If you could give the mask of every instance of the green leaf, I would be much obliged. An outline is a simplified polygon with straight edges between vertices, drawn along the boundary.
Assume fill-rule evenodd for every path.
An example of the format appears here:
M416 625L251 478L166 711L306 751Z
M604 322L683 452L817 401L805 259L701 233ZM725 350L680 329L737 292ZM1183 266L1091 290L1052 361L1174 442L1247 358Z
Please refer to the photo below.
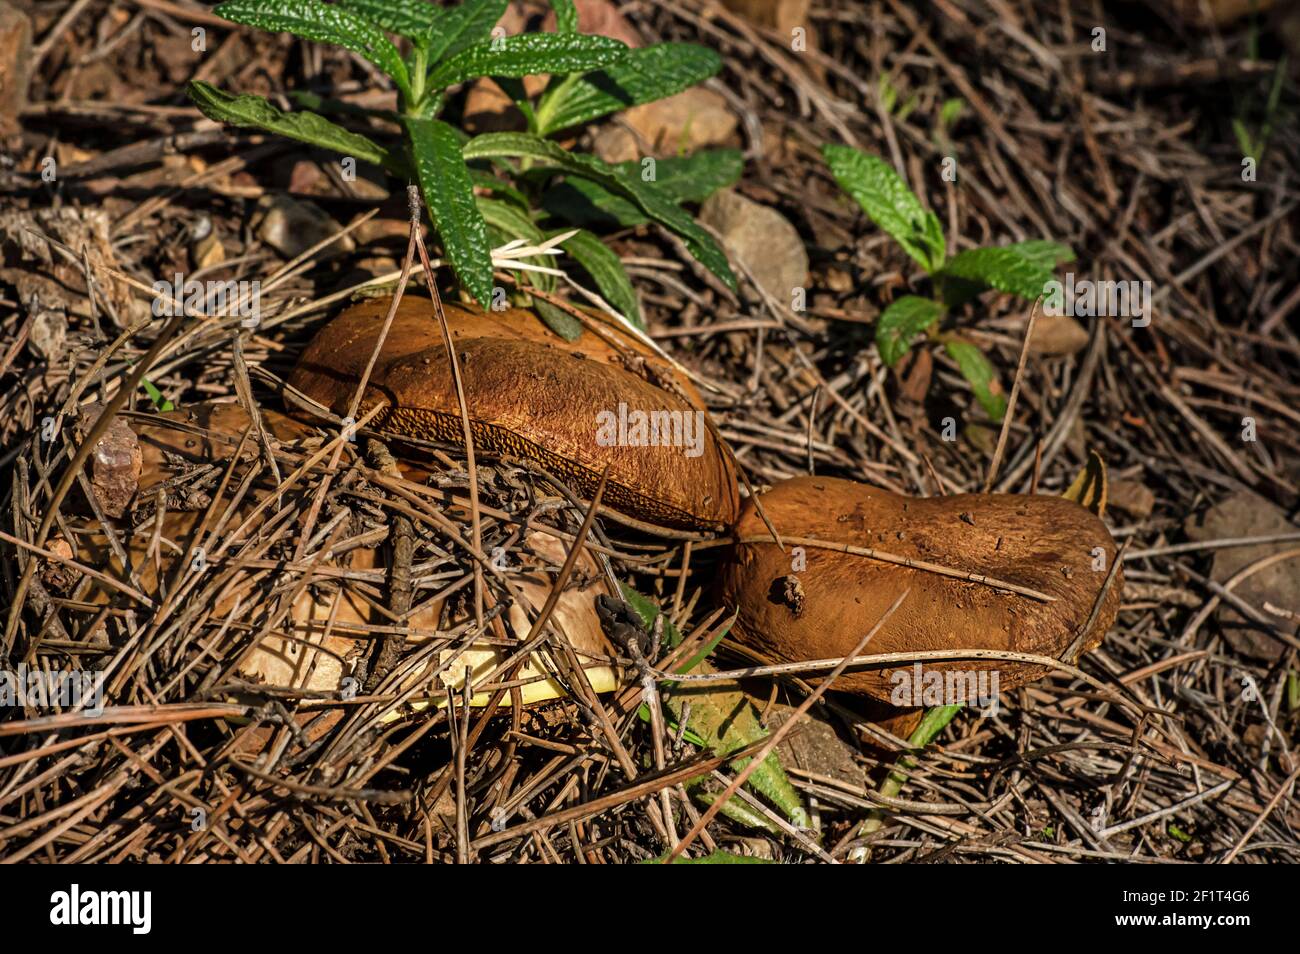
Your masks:
M524 210L514 205L478 196L476 202L490 228L506 240L522 238L534 243L542 242L544 235ZM582 323L559 307L543 299L530 297L531 305L545 324L554 332L569 341L577 340L583 330ZM521 279L528 284L545 291L553 291L556 285L555 277L544 273L521 271ZM523 260L532 264L554 266L554 259L544 256L537 256Z
M428 33L428 61L431 65L449 57L453 57L490 36L495 26L507 10L509 0L468 0L460 5L439 10L439 14Z
M580 230L561 245L592 278L602 296L634 325L641 330L645 329L635 291L620 258L596 236L585 230Z
M963 708L959 704L927 708L921 722L908 738L908 745L914 751L918 751L929 745ZM901 791L908 778L907 771L916 767L916 761L909 755L903 754L896 760L895 765L877 787L879 794L895 798ZM858 837L864 837L878 830L885 820L885 812L880 809L871 809L858 831Z
M630 50L619 64L577 78L555 102L549 104L545 115L539 117L539 133L546 135L639 104L655 101L680 92L716 74L723 65L720 56L710 48L691 43L664 43Z
M614 194L591 180L574 177L570 177L549 187L542 196L541 205L547 213L573 225L602 231L618 228L629 228L651 221L636 205Z
M627 54L627 46L620 41L607 37L549 33L545 34L525 34L477 44L444 60L429 74L428 83L432 88L443 89L482 76L520 77L540 73L563 73L600 68L617 62Z
M679 674L687 674L691 673L712 654L721 641L730 631L738 615L737 609L729 619L708 642L701 646L694 656L682 663L676 665L673 671Z
M513 204L476 195L476 203L487 224L494 226L510 239L525 239L535 244L542 240L542 232L524 210Z
M448 259L460 282L481 305L489 307L492 299L493 269L485 220L476 203L471 178L462 155L460 141L453 128L438 120L408 117L405 124L410 138L420 185L434 225L438 232Z
M578 12L573 0L550 0L550 4L556 15L557 27L557 33L578 33Z
M243 128L258 128L298 141L384 166L396 174L404 176L406 167L404 160L366 137L349 131L312 112L284 113L261 97L248 94L235 96L201 81L192 81L187 88L188 95L202 113L214 121L227 123Z
M823 147L823 155L840 187L855 200L874 223L893 238L928 272L937 272L943 265L946 250L941 223L933 213L925 209L903 180L891 166L879 158L842 145L828 144Z
M876 81L876 93L880 98L880 104L887 113L892 113L894 106L898 100L898 91L889 80L889 73L881 73L879 81Z
M1023 257L1050 270L1054 270L1058 265L1075 261L1075 254L1069 246L1047 240L1030 240L1022 242L1015 243L1005 247L1019 253Z
M951 339L944 344L947 352L956 362L963 376L967 380L984 410L993 421L1000 422L1005 413L1007 402L995 370L981 350L973 344L961 339Z
M740 178L744 158L738 149L702 150L689 156L657 160L655 181L645 183L673 202L702 202L719 189L732 185ZM602 229L634 227L650 220L635 205L590 180L572 178L549 188L543 196L542 205L547 212L575 225ZM640 161L632 160L617 166L640 178L642 167Z
M424 37L440 15L442 9L424 0L338 0L338 6L357 14L390 32L409 38Z
M940 126L945 128L954 124L961 115L965 107L965 101L961 98L951 98L944 101L941 107L939 116Z
M511 184L499 179L490 173L479 169L471 169L470 174L474 186L506 197L520 207L525 209L529 208L529 200L521 191Z
M768 736L759 720L757 711L744 693L737 688L727 689L726 685L682 683L674 686L662 686L664 705L678 722L686 715L688 727L702 737L714 755L726 756ZM806 811L784 771L777 753L773 750L749 777L746 784L772 802L796 825L807 826ZM698 674L714 673L715 669L706 660L695 667ZM732 771L740 771L749 763L748 757L729 763ZM688 702L690 706L689 714L685 710Z
M774 835L779 834L777 827L763 813L743 799L732 797L720 809L721 814L735 822L752 829L762 830ZM720 792L711 787L706 787L703 778L686 783L687 790L701 803L706 807L712 806L716 801Z
M732 185L739 180L743 170L743 153L735 149L713 149L697 152L689 156L673 157L656 160L654 184L662 195L675 202L703 202L718 190ZM634 160L618 165L639 176L642 167L639 161Z
M213 9L215 13L228 20L271 32L287 32L311 40L336 44L359 54L392 78L405 97L410 98L410 82L407 69L395 46L379 28L362 16L336 5L322 3L317 0L227 0Z
M891 303L880 316L876 329L876 342L881 358L887 366L892 368L908 352L916 335L925 331L941 317L944 309L937 301L917 296L904 296Z
M882 73L879 78L877 84L880 103L886 113L892 113L897 100L897 91L890 80L888 74Z
M465 147L466 160L502 157L528 157L553 163L562 170L597 182L621 197L632 202L653 219L680 235L693 255L723 281L731 290L736 290L736 281L724 254L713 238L676 204L665 198L649 184L619 168L605 163L594 156L571 153L551 141L524 133L489 133L473 138Z
M583 330L582 323L562 309L545 300L539 298L534 300L533 304L539 316L548 327L566 340L571 341L577 340Z
M941 285L950 277L984 288L990 287L1033 300L1044 293L1044 285L1053 278L1053 266L1045 265L1045 257L1050 250L1035 248L1029 252L1037 258L1028 257L1015 247L1003 246L971 249L960 253L947 262L937 277ZM965 294L965 289L958 285L958 299Z

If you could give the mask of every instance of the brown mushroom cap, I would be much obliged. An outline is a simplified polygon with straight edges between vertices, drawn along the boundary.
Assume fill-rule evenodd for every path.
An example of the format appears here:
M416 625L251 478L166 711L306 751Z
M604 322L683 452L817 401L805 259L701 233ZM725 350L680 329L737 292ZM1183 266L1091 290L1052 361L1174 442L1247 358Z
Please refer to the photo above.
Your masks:
M724 600L739 610L734 637L781 663L841 657L849 653L906 588L911 593L867 646L866 654L983 649L1039 654L1059 658L1088 622L1118 549L1102 522L1085 508L1059 497L994 494L912 498L848 480L803 477L785 481L760 497L765 513L781 534L868 548L1016 584L1056 598L1050 603L981 583L811 545L802 547L806 566L797 571L792 542L784 554L771 540L751 501L747 504L735 531L738 541L763 537L767 542L738 542L721 575ZM1044 677L1048 668L1015 662L966 660L946 663L924 662L925 670L997 671L1001 691ZM895 703L893 673L909 664L882 669L852 669L836 680L835 687ZM1123 576L1117 572L1083 641L1080 653L1097 646L1117 614ZM1097 547L1105 551L1104 569L1094 569Z
M685 398L661 388L628 369L615 350L589 331L573 344L552 333L533 314L515 308L492 313L450 303L443 306L457 350L476 449L536 461L590 499L607 463L611 468L603 502L621 513L666 527L717 530L731 525L739 509L739 496L731 460L696 412L704 413L699 396L687 383L677 386ZM383 395L391 405L376 418L376 427L408 436L457 444L463 441L459 407L439 326L430 300L404 295L370 379L362 411ZM288 383L335 413L344 415L373 350L392 299L376 299L353 306L323 328L305 350ZM601 445L597 436L605 414L617 416L624 411L665 414L677 430L657 446ZM673 379L668 365L634 344L633 348L658 380ZM690 457L681 443L688 436L702 452Z
M293 630L289 638L271 633L245 656L238 668L239 677L279 688L336 691L353 662L373 641L364 631L368 623L387 623L350 589L330 586L327 573L316 587L300 590L283 627ZM250 420L240 405L207 403L145 418L130 417L129 424L138 439L144 462L139 484L141 494L204 463L223 463L232 456ZM609 591L594 559L584 551L550 618L550 625L567 640L597 693L616 689L619 671L610 663L617 653L605 635L595 609L596 596ZM519 596L507 615L517 636L522 639L549 596L553 578L547 568L564 562L567 544L540 530L529 530L524 539L524 566L511 569L509 577ZM128 537L126 549L145 595L160 601L159 569L169 578L178 553L190 540L204 514L202 510L168 510L161 529L163 557L159 562L146 558L154 533L151 525ZM434 661L451 663L438 675L442 686L460 687L466 667L479 680L512 654L512 646L484 642L459 651L442 650ZM277 571L263 568L240 571L222 590L211 612L219 619L262 599ZM522 682L519 695L525 704L566 696L566 690L550 676L559 668L548 652L539 650L526 659L513 678ZM125 579L117 557L97 524L89 520L78 527L77 560ZM418 608L408 620L408 645L418 647L442 630L443 601L430 601ZM317 442L315 431L275 411L263 411L265 430L278 441ZM321 565L356 570L377 569L376 551L361 546ZM273 486L269 483L255 488L240 508L237 524ZM422 665L409 674L408 684L428 687L428 668ZM104 604L111 594L94 580L88 601ZM251 435L240 460L251 461L259 452ZM492 693L480 692L471 702L483 706ZM493 682L504 682L511 675L506 671ZM508 694L501 704L508 706L514 701ZM453 618L452 627L466 621ZM206 572L222 572L219 565Z

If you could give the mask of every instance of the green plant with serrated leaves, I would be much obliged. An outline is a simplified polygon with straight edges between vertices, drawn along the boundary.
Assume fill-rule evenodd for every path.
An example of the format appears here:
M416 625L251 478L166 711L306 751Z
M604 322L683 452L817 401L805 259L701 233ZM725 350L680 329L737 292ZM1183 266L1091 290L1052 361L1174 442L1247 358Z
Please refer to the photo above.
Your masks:
M518 238L534 243L580 226L562 245L608 303L639 327L641 323L635 292L620 260L586 226L656 222L680 236L694 256L731 288L736 284L722 249L682 206L734 182L740 175L740 153L724 149L649 166L610 163L562 148L553 136L622 109L673 95L717 73L722 63L716 52L695 44L671 42L633 49L612 38L578 33L574 0L552 0L558 32L506 36L494 29L509 0L471 0L446 8L421 0L226 0L213 11L231 22L344 47L390 78L397 93L397 110L365 109L303 93L294 97L302 108L285 113L260 96L228 93L201 81L190 82L188 93L203 114L217 121L266 131L380 166L398 178L417 182L446 256L463 290L486 307L494 302L492 248ZM469 135L440 117L454 87L489 76L513 99L527 122L527 132ZM558 332L573 339L582 326L563 312L538 299L539 314ZM394 133L383 142L325 117L326 111L338 118L389 124ZM525 94L524 76L549 74L549 84L536 98ZM542 291L554 288L554 276L524 271L525 278Z
M876 326L876 344L882 360L892 369L921 339L944 348L971 387L977 399L992 420L1001 421L1006 409L1006 399L993 364L976 345L944 326L944 318L954 309L991 288L1032 301L1042 296L1058 265L1075 260L1071 248L1045 239L970 249L949 257L941 222L931 210L926 209L898 173L882 159L842 145L826 144L822 153L839 186L860 205L866 216L897 242L931 278L932 296L904 295L884 309Z

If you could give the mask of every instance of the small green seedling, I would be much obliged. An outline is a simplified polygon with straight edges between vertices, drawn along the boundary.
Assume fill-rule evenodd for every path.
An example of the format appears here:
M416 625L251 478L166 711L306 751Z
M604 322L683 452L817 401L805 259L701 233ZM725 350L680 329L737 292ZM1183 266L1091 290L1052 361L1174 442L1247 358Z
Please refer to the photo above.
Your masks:
M161 391L151 382L146 378L142 378L141 381L142 386L156 410L160 413L166 413L175 409L173 403L163 395Z
M1001 421L1007 402L994 368L979 347L951 331L942 330L942 320L949 311L991 288L1033 301L1039 297L1059 264L1075 260L1068 246L1038 239L1004 246L969 249L949 258L942 226L935 213L925 208L896 171L880 158L842 145L826 144L822 153L839 186L859 204L868 217L895 240L930 275L934 296L904 295L885 308L876 326L876 342L882 360L892 369L911 349L920 335L944 347L972 388L978 401L992 420Z
M422 0L226 0L214 12L232 22L341 46L360 56L390 78L397 93L397 111L369 110L300 93L295 99L308 108L285 113L260 96L230 94L198 80L189 85L189 95L203 113L214 120L263 130L380 166L399 179L418 182L432 222L461 288L485 307L494 303L492 248L520 238L531 245L564 231L563 223L584 226L598 222L654 221L679 235L694 256L732 289L736 282L721 248L680 204L702 199L739 178L742 157L732 149L658 162L613 164L562 147L553 136L625 108L671 96L719 72L721 60L713 50L690 43L664 43L633 49L608 37L578 34L574 0L552 0L558 32L507 36L495 27L509 0L469 0L456 7L441 7ZM490 76L515 102L527 122L527 131L488 133L472 137L440 117L454 88ZM636 295L618 257L585 228L562 243L611 305L639 325ZM324 117L322 111L391 125L401 140L382 143ZM538 301L541 316L559 333L573 339L582 327L572 318ZM536 99L525 94L523 77L548 73L551 81ZM539 289L553 288L553 275L524 272Z
M1282 106L1281 96L1287 72L1287 57L1283 54L1275 68L1267 98L1261 109L1256 110L1254 94L1247 95L1238 106L1238 113L1232 120L1232 129L1242 155L1253 159L1258 163L1262 161L1275 132L1292 118L1288 110ZM1257 112L1259 116L1252 122L1250 118ZM1251 60L1257 60L1257 56L1252 56Z

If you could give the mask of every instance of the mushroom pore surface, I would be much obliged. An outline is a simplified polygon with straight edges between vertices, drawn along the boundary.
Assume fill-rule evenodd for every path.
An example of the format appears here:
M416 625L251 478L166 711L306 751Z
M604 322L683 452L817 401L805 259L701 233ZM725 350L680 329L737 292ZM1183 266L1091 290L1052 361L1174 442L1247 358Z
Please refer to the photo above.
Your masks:
M761 496L762 507L780 534L868 548L1030 588L1056 598L1049 603L982 583L787 540L784 554L771 540L752 503L747 503L736 528L735 555L722 566L721 585L726 604L739 610L734 637L781 663L846 656L906 588L909 596L867 645L865 654L982 649L1029 653L1060 658L1087 624L1118 549L1101 520L1082 507L1061 497L994 494L912 498L848 480L804 477L787 480ZM998 672L998 689L1011 689L1046 675L1048 667L1005 661L923 662L924 669ZM886 669L851 669L836 680L835 687L895 703L893 671L913 667L902 663ZM1096 647L1115 618L1124 582L1117 571L1084 638L1080 652ZM801 546L806 565L797 569L795 546Z
M631 362L589 330L572 343L548 330L532 313L518 309L488 312L448 302L444 308L460 366L472 436L479 451L537 462L590 499L607 464L611 467L603 501L614 510L665 527L719 531L734 522L740 504L733 465L706 423L699 394L685 382L668 391L628 368L629 363L644 367L655 381L676 380L668 365L631 341ZM360 412L385 397L389 405L376 416L374 427L403 436L454 444L464 441L459 405L439 323L429 299L403 297L370 377ZM391 299L376 299L353 306L324 327L304 351L288 383L337 414L345 414L378 339ZM602 422L635 412L657 415L649 443L635 439L599 440Z

